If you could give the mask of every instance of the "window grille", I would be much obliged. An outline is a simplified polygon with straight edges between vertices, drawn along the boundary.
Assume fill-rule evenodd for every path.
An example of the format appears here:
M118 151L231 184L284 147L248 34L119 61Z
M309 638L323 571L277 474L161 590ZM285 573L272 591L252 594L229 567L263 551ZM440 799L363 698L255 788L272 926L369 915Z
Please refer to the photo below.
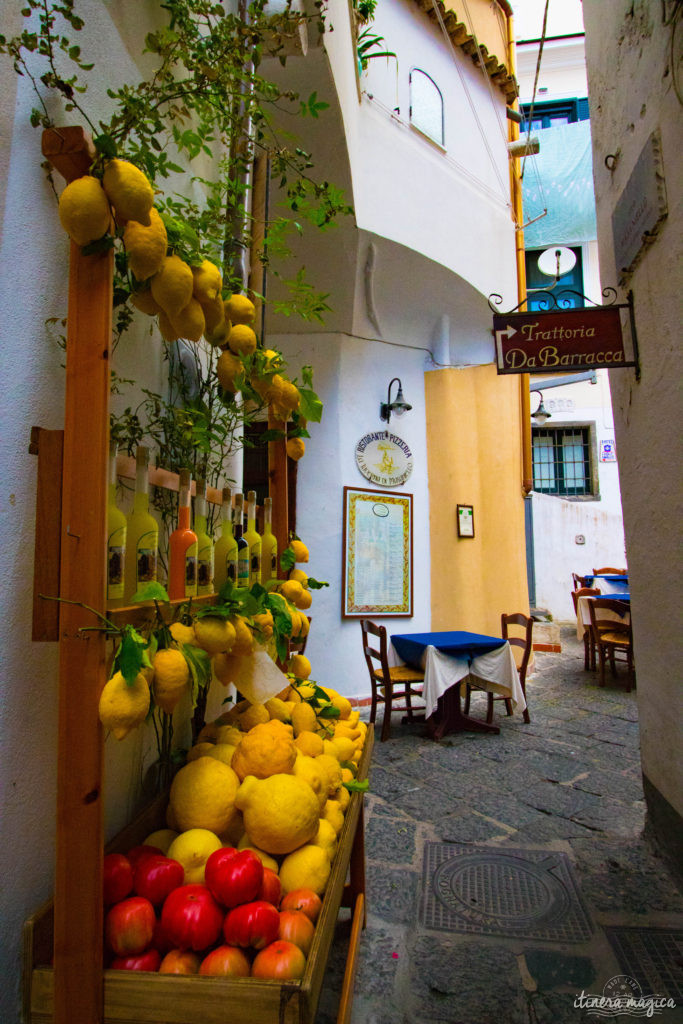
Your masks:
M567 496L591 495L590 448L590 428L580 427L550 428L532 428L533 466L534 490L545 493Z

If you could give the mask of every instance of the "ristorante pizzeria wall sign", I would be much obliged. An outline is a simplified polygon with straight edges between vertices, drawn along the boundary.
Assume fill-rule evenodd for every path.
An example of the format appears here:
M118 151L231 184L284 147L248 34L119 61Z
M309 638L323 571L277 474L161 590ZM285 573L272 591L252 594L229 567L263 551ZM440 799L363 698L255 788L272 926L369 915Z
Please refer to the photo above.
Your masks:
M569 293L565 290L556 296L549 292L540 293L544 308L528 312L499 313L494 310L493 329L496 345L497 370L499 374L522 373L549 373L633 366L639 376L636 339L631 296L628 303L580 308L562 308L563 295L566 300ZM632 354L625 349L623 325L628 324ZM539 302L539 293L533 297Z

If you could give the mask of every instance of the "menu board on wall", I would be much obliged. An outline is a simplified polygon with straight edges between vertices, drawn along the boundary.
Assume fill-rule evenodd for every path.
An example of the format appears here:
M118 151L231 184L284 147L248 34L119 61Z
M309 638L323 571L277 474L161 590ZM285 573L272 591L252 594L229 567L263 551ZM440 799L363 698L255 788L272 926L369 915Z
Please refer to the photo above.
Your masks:
M346 617L379 616L412 616L412 494L387 493L358 488L344 487L344 496L342 616Z

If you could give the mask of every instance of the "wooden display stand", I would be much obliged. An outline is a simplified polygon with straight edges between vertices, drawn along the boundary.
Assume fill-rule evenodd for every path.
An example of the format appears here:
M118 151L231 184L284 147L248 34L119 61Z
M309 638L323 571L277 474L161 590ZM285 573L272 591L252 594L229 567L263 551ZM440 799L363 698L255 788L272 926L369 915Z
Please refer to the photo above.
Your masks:
M84 604L104 615L113 255L113 251L86 256L71 243L66 358L65 431L33 429L29 451L38 455L37 528L34 586L33 640L59 641L56 867L54 903L45 906L26 924L24 948L24 1020L33 1024L134 1024L157 1021L166 1024L206 1024L247 1019L254 1024L312 1024L340 905L353 909L351 944L339 1015L339 1024L346 1024L350 1015L357 948L365 920L362 794L352 795L303 980L284 984L247 979L193 978L103 970L102 860L104 852L104 818L102 802L103 733L98 714L98 699L106 680L106 640ZM42 153L68 182L87 173L96 154L90 138L78 127L43 132ZM280 551L288 544L287 458L284 441L269 442L269 470L274 530ZM109 849L129 849L164 821L160 801L116 839ZM138 606L111 614L119 623L141 623L150 613L148 608ZM359 768L359 779L366 776L374 738L370 729ZM173 475L157 469L152 484L173 488ZM60 603L43 600L42 595L61 598ZM209 499L220 502L220 492L213 492Z

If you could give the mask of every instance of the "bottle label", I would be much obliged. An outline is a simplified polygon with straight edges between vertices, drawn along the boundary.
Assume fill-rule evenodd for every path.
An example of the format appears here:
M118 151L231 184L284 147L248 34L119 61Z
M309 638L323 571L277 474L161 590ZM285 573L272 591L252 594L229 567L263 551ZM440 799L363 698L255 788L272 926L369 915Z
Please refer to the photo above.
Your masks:
M249 586L249 556L248 547L238 553L238 584L241 586Z
M226 557L226 575L227 579L236 584L238 575L238 564L235 558Z
M126 530L119 528L113 531L108 540L107 573L107 600L113 600L122 599L124 594L124 574Z
M273 548L271 558L271 578L277 578L277 550Z
M193 544L188 547L185 557L185 597L196 596L197 592L197 580L198 562L196 549L196 545Z
M151 532L140 536L137 546L136 555L136 581L138 586L144 583L152 582L157 580L157 536Z
M252 547L250 554L250 570L249 579L250 585L261 582L261 552L260 547Z
M214 584L214 563L213 550L209 545L199 551L197 574L197 581L198 593L207 594L213 592Z

